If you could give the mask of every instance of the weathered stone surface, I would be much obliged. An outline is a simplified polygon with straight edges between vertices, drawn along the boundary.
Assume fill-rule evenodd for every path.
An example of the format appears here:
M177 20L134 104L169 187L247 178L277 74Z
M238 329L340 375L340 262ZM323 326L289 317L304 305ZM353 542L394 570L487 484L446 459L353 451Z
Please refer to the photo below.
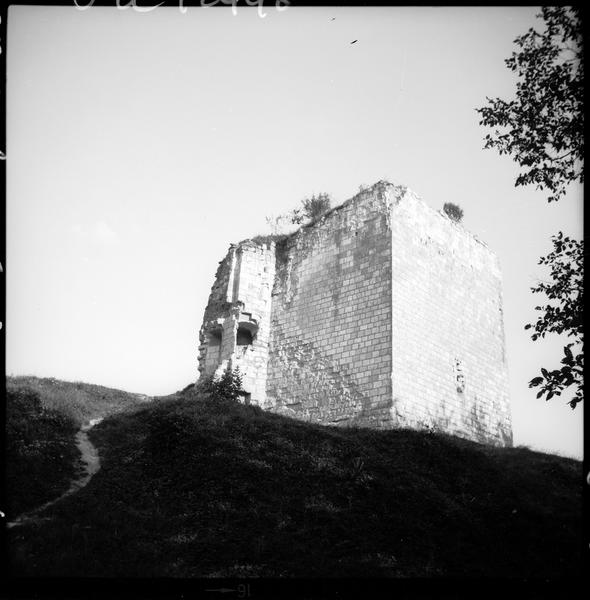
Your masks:
M406 188L381 181L325 215L317 224L303 227L280 242L250 240L233 246L220 264L201 328L199 366L201 374L219 373L228 365L241 367L250 401L268 409L319 423L387 428L397 427L432 428L497 445L511 445L512 437L502 314L501 275L497 259L485 245L443 213L435 211Z

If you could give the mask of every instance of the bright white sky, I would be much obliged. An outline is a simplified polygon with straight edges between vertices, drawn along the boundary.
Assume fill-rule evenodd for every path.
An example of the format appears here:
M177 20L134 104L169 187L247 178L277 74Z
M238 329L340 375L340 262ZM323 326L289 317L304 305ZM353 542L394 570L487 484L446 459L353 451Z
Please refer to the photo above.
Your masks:
M7 52L7 372L89 382L154 395L177 391L196 378L198 331L217 266L230 243L267 231L265 216L289 211L311 193L330 192L336 205L381 179L409 186L436 210L449 200L464 207L464 225L498 253L504 273L505 322L511 386L515 443L577 457L582 455L582 406L573 411L561 399L537 400L527 384L541 366L556 367L564 339L533 343L523 325L536 319L534 306L542 301L528 290L543 275L537 259L550 250L550 236L560 229L573 236L582 236L582 192L577 186L561 202L548 205L542 192L514 187L517 169L510 159L482 149L484 133L475 110L489 96L511 97L515 81L503 62L513 50L512 40L537 23L535 7L413 8L290 8L280 13L267 1L265 19L253 8L239 8L235 17L230 8L159 8L147 13L99 7L81 11L72 7L9 7Z

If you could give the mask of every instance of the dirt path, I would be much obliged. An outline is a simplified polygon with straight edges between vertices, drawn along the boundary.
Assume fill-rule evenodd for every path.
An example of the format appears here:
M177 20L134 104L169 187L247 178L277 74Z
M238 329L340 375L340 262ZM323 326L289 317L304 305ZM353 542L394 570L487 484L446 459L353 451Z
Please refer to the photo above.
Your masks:
M72 481L69 489L57 498L52 500L29 512L19 516L13 521L6 524L8 528L18 526L36 520L44 520L39 515L47 509L68 496L76 492L88 484L91 479L100 469L100 460L97 448L91 442L87 433L90 429L102 421L102 418L91 420L80 428L75 437L76 443L81 455L81 459L84 469L82 475Z

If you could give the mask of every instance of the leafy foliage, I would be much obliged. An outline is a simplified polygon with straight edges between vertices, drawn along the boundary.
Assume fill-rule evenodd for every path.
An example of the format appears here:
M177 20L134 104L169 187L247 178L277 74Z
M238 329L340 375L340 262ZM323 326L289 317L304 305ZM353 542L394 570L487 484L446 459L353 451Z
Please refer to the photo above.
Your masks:
M233 401L238 401L243 393L242 386L242 376L238 366L232 370L229 364L220 378L210 377L206 378L198 384L198 391L213 396L217 399Z
M515 100L487 99L489 105L475 110L482 116L479 124L496 129L485 137L485 148L496 148L500 154L508 154L524 169L516 178L516 186L534 184L538 190L548 190L548 202L556 201L565 194L568 184L576 181L583 182L584 124L584 65L582 27L580 9L575 7L542 7L541 15L546 28L540 33L533 28L514 41L518 48L506 62L507 67L518 77ZM571 386L575 387L575 396L569 403L572 408L582 401L583 339L581 327L582 310L583 242L569 239L560 232L553 237L554 251L540 259L540 264L550 266L552 280L531 289L535 293L545 293L552 302L535 308L543 313L535 325L534 341L548 333L564 333L575 341L565 346L560 368L551 371L541 369L542 376L530 380L529 387L540 387L537 397L545 395L548 400Z
M541 368L542 376L536 377L529 382L529 387L541 387L536 398L546 395L546 401L557 395L561 395L562 391L572 385L575 389L575 396L568 402L573 409L583 398L583 275L584 243L570 238L559 232L552 240L554 248L550 254L540 259L539 264L550 267L550 281L540 283L532 289L533 293L544 293L550 302L535 309L543 313L534 325L526 324L525 329L534 328L533 341L550 333L565 334L575 340L564 347L564 355L561 361L561 368L550 371Z
M535 184L537 189L549 191L548 202L555 201L564 195L568 183L578 180L583 183L583 153L584 147L583 124L583 79L584 63L582 41L582 27L579 8L560 6L556 7L543 7L540 17L544 19L545 29L541 34L532 28L514 41L519 49L505 62L509 69L517 75L516 98L508 101L499 98L487 99L489 105L475 110L482 116L479 124L496 129L485 137L485 148L496 148L500 154L509 154L525 170L516 178L516 186Z
M462 209L457 205L453 203L445 203L443 207L443 211L455 222L459 222L462 220L464 213Z

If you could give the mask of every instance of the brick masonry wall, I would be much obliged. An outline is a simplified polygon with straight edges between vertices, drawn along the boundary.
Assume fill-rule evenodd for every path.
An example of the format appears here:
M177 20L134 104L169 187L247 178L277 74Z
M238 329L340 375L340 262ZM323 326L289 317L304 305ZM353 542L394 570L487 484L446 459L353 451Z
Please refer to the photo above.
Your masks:
M389 212L384 186L376 186L335 209L313 226L303 227L286 241L277 251L277 274L273 295L266 407L285 412L302 419L339 424L354 424L386 428L391 422L391 276L391 238L389 230Z
M420 199L404 188L392 186L390 190L392 201L392 306L393 340L392 351L393 415L398 426L429 427L460 435L478 441L499 445L511 445L512 437L503 323L501 275L496 256L461 225L454 222L445 215L430 208Z

